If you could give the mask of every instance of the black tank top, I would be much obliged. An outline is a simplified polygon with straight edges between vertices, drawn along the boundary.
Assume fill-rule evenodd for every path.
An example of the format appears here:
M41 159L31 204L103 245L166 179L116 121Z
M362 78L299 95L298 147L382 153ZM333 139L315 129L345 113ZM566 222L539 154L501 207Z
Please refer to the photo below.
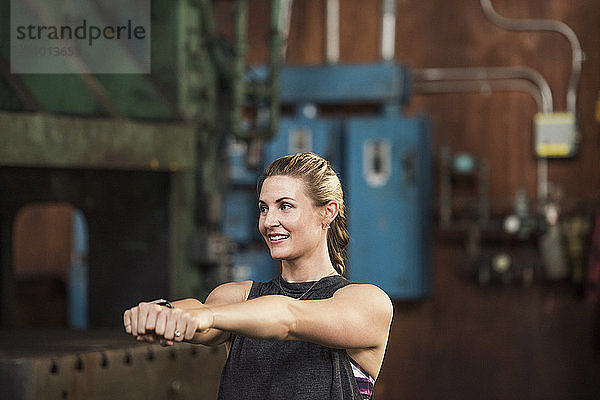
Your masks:
M335 349L303 341L282 341L255 339L233 335L229 355L222 372L218 400L358 400L362 399L357 383L353 374L349 356L344 349ZM347 286L351 282L338 275L324 278L313 286L314 282L289 283L277 278L265 283L259 282L253 283L248 299L269 295L285 295L296 298L302 296L302 300L313 300L329 298L340 288Z

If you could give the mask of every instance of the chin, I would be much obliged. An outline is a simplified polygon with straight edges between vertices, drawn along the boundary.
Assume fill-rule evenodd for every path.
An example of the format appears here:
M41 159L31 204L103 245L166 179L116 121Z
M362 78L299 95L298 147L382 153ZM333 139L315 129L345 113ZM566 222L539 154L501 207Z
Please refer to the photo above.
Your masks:
M278 252L275 252L271 251L270 253L271 257L275 260L279 260L280 261L284 259L285 259L285 255Z

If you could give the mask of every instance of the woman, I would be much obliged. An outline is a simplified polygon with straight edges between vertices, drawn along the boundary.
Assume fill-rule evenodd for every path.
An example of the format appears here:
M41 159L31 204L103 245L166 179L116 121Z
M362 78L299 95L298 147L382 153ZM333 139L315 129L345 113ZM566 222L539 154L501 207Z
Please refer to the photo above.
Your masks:
M327 161L311 152L277 158L266 170L258 186L259 229L274 259L281 260L281 275L266 283L248 281L223 284L212 291L204 304L192 298L173 302L171 308L152 303L142 303L124 312L124 323L126 331L141 340L152 342L158 339L164 346L182 341L210 345L227 344L228 356L222 375L218 399L372 399L373 385L378 376L386 348L393 310L389 297L377 286L351 283L344 278L344 251L348 241L342 189L337 176Z

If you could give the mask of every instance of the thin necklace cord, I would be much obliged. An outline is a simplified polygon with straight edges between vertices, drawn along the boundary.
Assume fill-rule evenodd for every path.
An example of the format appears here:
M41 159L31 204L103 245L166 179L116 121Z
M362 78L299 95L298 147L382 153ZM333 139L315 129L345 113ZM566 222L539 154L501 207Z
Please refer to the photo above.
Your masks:
M296 300L300 300L307 294L323 279L337 274L337 272L333 272L328 275L325 276L316 281L303 293L297 298L294 298ZM277 281L279 287L284 295L288 297L292 297L283 287L281 283L283 279L279 274Z

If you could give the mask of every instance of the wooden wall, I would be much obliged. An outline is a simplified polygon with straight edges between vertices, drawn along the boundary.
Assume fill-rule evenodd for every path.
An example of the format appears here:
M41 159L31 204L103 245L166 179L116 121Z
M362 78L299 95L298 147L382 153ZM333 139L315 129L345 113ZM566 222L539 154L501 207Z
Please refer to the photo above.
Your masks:
M566 39L557 33L512 32L501 29L486 18L478 0L397 0L396 60L415 69L434 67L527 66L539 71L550 84L556 111L564 111L571 63L571 49ZM524 186L531 201L537 196L536 159L533 154L533 117L538 107L531 96L520 92L502 93L496 92L491 94L455 94L413 95L407 113L427 112L432 118L434 151L442 144L450 144L455 151L466 151L490 161L492 208L500 212L511 206L516 189ZM494 0L493 5L500 15L512 18L543 18L563 21L576 32L586 55L579 86L577 107L581 137L580 151L574 159L550 161L549 180L557 184L565 192L565 207L573 207L583 202L588 204L600 200L600 127L594 118L594 109L600 85L600 6L596 0ZM340 0L340 63L375 62L379 60L381 0ZM288 64L316 64L325 62L325 0L298 0L294 3L286 59ZM269 1L265 0L252 0L250 17L250 51L248 63L265 63Z

